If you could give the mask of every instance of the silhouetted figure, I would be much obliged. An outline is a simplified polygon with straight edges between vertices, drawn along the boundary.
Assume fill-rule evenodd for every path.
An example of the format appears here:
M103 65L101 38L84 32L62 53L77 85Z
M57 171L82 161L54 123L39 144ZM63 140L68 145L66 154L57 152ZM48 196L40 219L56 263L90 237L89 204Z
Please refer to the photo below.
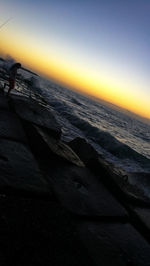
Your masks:
M17 63L13 64L9 70L9 88L7 94L8 97L9 95L11 90L14 89L15 85L15 82L17 74L18 69L21 68L21 64L20 63Z

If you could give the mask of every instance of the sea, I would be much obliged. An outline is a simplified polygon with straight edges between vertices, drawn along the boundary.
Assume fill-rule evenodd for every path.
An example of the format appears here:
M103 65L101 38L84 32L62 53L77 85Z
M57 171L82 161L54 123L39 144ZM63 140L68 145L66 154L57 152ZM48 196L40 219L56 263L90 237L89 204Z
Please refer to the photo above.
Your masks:
M61 137L63 141L68 142L77 137L85 138L89 144L90 143L98 153L104 157L108 162L112 163L128 172L142 172L150 174L150 124L140 121L132 116L113 108L98 100L90 98L65 87L40 77L34 78L29 74L24 73L22 80L25 78L32 81L32 92L40 95L47 103L49 107L54 113L54 114L62 128L62 135ZM20 80L17 87L17 92L23 91L26 89L23 82ZM27 94L31 94L28 91Z
M150 173L150 125L122 112L115 109L103 103L98 100L92 99L76 92L54 83L41 79L38 84L39 92L47 102L50 107L52 108L59 123L62 127L62 140L68 142L77 137L85 138L95 149L102 156L108 161L125 170L128 172L141 172Z

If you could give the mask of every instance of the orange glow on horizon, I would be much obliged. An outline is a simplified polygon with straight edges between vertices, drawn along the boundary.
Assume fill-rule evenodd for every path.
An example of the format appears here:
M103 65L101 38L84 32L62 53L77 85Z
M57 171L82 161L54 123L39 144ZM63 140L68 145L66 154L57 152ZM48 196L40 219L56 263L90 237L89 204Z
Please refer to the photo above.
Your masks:
M145 104L141 103L134 93L135 92L131 92L128 95L124 89L120 90L120 88L113 84L111 86L109 85L107 79L105 83L100 81L99 78L91 77L87 72L82 72L78 69L72 67L68 67L64 62L60 62L59 59L55 55L51 54L47 57L43 54L39 54L39 50L26 44L23 46L22 44L25 40L21 40L19 44L13 37L3 34L2 40L0 40L1 44L1 53L5 55L7 50L10 55L13 55L15 59L19 61L31 70L36 71L40 74L48 78L52 79L65 85L79 92L93 96L109 102L119 106L146 118L150 118L150 108L148 104L148 99Z

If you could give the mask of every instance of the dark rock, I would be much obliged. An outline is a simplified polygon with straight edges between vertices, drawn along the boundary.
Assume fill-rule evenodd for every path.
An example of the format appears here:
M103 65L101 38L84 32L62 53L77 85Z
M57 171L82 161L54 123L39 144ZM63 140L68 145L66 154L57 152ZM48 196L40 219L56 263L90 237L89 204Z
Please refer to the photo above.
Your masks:
M88 253L91 257L93 261L93 265L114 266L146 266L150 266L150 246L142 236L129 224L122 224L116 223L110 224L102 223L78 222L78 229L82 240L85 246L87 247Z
M4 97L4 87L0 81L0 97ZM0 78L4 79L3 78L1 74L1 69L0 72Z
M17 116L9 111L3 110L1 110L0 113L0 136L1 138L5 138L22 142L26 143L27 142L26 137L23 130L20 122Z
M111 175L111 176L116 183L128 199L135 200L133 201L137 204L141 202L142 203L148 205L150 205L150 195L147 189L149 187L150 183L150 174L148 173L129 173L122 170L116 167L113 167L113 172L111 167ZM110 170L109 168L106 169L108 169Z
M87 141L81 138L76 138L69 143L69 146L73 149L86 165L98 175L99 175L101 179L107 183L111 183L111 185L115 186L117 185L118 187L123 193L127 198L132 200L137 201L145 202L146 204L150 204L150 196L146 188L150 186L150 174L146 173L128 173L122 169L115 166L107 161L98 154L91 145L87 143Z
M7 99L3 96L3 98L0 93L0 110L4 110L2 109L7 110L9 110L9 107Z
M148 228L149 233L148 231L149 238L150 236L150 208L146 208L138 207L133 206L131 209L132 209L132 213L133 211L142 223L147 230Z
M80 167L84 167L84 165L83 163L70 147L64 143L60 140L57 140L49 135L48 133L41 128L37 126L35 126L35 127L37 131L46 143L51 151L64 159Z
M32 155L28 149L27 147L20 143L4 140L0 140L0 174L1 172L0 179L0 191L8 191L12 193L13 193L13 190L19 191L23 191L27 193L30 193L42 195L46 195L50 194L50 190L47 183L43 178L41 175L40 171Z
M111 189L117 190L116 191L116 193L122 197L123 196L127 199L133 201L137 203L139 202L150 205L150 198L148 193L146 193L146 185L143 183L148 184L149 182L149 174L145 173L129 173L120 168L116 167L115 165L110 163L104 159L99 156L98 159L90 161L90 167L97 175L101 179L110 187L110 183L111 185Z
M28 199L9 197L0 198L0 265L5 266L13 265L20 266L44 266L42 265L61 266L63 265L68 266L92 266L91 261L82 244L72 223L72 219L64 209L56 202L45 201L32 199Z
M48 180L52 185L55 192L58 198L64 207L68 209L69 211L78 215L84 216L95 217L126 217L127 215L126 211L100 182L95 177L88 169L84 168L80 168L76 166L64 164L59 163L57 168L57 162L50 171L50 175Z
M150 173L142 172L134 172L126 174L128 175L128 182L131 187L134 188L137 194L138 198L142 199L140 200L144 200L144 199L150 203L150 195L149 191L150 185Z
M43 106L36 102L35 100L31 99L26 100L22 99L15 99L14 97L13 101L15 110L17 114L20 118L28 121L32 123L43 127L46 128L53 137L60 138L61 132L61 128L56 119L53 113L47 109Z
M98 153L96 151L85 139L78 137L74 139L67 144L76 152L76 153L82 161L86 164L88 164L92 158L93 160L96 159L98 157Z

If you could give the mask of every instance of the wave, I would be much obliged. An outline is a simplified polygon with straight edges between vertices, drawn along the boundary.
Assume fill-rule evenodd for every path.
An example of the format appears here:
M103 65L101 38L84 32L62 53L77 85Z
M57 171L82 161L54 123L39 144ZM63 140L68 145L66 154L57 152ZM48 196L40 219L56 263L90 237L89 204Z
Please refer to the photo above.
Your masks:
M90 139L98 144L103 148L110 152L112 154L120 159L129 159L134 160L140 163L145 165L150 166L150 160L145 157L132 149L127 145L122 143L109 133L105 131L103 131L95 127L90 125L87 121L85 121L82 119L77 119L73 121L73 124L77 126L80 129L84 131L87 138Z
M81 107L82 103L73 97L69 97L69 101L65 95L64 94L61 98L60 95L57 90L58 95L52 93L52 90L50 95L49 92L47 95L50 106L52 106L62 118L63 119L64 118L68 120L70 124L79 129L84 134L85 138L92 141L97 144L111 154L116 157L122 160L127 159L129 159L136 162L140 165L145 168L150 169L150 159L147 158L143 155L137 152L133 149L127 145L123 143L118 140L108 132L100 129L93 124L95 123L92 123L92 119L88 118L85 114L84 118L80 116L80 107L79 109L75 108L73 108L72 103ZM108 110L106 111L103 114L108 115ZM117 120L116 119L115 122L115 126L117 122ZM110 117L112 115L110 114L109 114ZM83 115L83 111L82 109L82 113Z
M76 127L83 132L86 138L89 139L98 144L107 151L109 152L120 159L129 159L133 160L137 162L141 165L145 167L150 168L150 160L144 156L135 151L127 145L117 140L116 138L106 131L103 131L96 127L91 125L89 122L84 119L80 118L77 113L76 113L70 108L70 112L68 106L67 108L60 108L61 110L61 115L68 119L72 125Z

